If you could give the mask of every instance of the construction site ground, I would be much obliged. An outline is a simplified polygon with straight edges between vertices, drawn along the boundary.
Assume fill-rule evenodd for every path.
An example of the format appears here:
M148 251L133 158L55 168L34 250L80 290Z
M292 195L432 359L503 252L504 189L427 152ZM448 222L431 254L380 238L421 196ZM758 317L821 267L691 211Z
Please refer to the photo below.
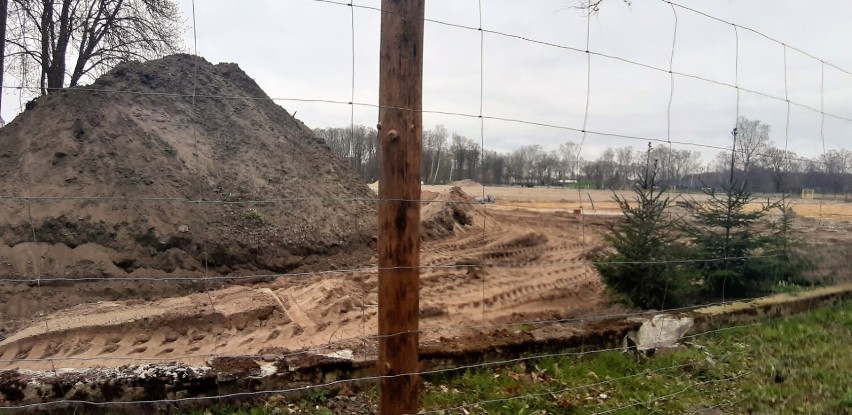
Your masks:
M0 369L52 370L58 368L113 367L131 364L178 362L198 366L208 365L215 356L283 356L307 350L367 360L376 357L377 275L374 257L359 266L343 269L333 267L300 273L211 279L150 279L114 278L106 280L39 283L34 276L31 284L0 284L4 299L0 348ZM619 313L625 310L609 302L600 278L589 259L603 247L603 235L618 213L611 192L538 188L484 188L473 185L454 191L448 186L424 186L424 233L421 258L421 342L428 347L480 347L488 340L542 321ZM806 242L819 247L818 274L832 283L848 282L842 271L848 265L852 225L843 217L852 212L852 204L816 200L796 203L796 228ZM495 204L472 203L472 196L484 193L495 196ZM453 221L428 222L450 216ZM59 249L40 245L41 250ZM589 194L596 205L592 211Z

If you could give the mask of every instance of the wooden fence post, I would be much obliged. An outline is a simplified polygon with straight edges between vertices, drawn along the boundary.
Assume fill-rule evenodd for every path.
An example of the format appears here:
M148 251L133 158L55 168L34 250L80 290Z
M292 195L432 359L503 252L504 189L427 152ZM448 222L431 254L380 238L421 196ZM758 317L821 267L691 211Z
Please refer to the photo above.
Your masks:
M380 414L385 415L411 414L419 411L419 390L418 363L419 320L420 172L422 145L422 99L423 43L425 0L382 0L380 52L379 127L378 139L380 148L381 168L379 188L378 255L379 277L379 309L378 314L379 336L378 371L380 377Z

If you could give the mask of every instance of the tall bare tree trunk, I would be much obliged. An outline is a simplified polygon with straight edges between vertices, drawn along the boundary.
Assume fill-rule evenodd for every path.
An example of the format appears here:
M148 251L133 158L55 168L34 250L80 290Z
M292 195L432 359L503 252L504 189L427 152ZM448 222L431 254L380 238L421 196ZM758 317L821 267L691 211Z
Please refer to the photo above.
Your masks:
M58 34L55 30L53 32L56 37L53 53L47 75L47 93L51 93L57 91L65 86L66 65L66 54L69 43L71 39L71 18L70 14L71 4L71 0L63 0L60 13Z
M4 81L5 61L6 33L8 8L8 0L0 0L0 112L2 109L2 102ZM5 126L5 122L0 115L0 127Z
M48 89L47 81L49 73L51 53L50 52L50 43L52 38L53 10L52 0L43 0L43 7L40 24L39 23L41 53L40 84L42 95L47 95Z
M439 149L436 153L435 159L436 159L434 172L431 179L431 184L436 184L438 172L440 165L440 160L441 152Z
M14 11L20 10L25 13L7 13L12 29L23 28L21 35L13 33L14 56L21 58L22 64L31 63L35 65L29 75L38 79L41 95L47 95L68 86L76 86L85 75L94 76L118 63L129 59L144 60L180 50L182 26L177 0L0 0L4 6L10 2Z

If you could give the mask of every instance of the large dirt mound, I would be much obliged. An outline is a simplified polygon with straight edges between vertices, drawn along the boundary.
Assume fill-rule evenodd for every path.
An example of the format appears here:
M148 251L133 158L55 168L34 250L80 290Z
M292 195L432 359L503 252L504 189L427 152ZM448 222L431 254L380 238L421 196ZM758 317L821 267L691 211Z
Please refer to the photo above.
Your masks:
M61 91L28 103L26 111L0 131L0 196L33 197L29 202L17 199L0 199L0 276L60 276L126 275L135 271L158 275L177 272L287 271L302 267L331 268L368 259L375 230L373 194L309 129L272 100L235 63L214 64L185 54L149 62L121 64L88 87Z

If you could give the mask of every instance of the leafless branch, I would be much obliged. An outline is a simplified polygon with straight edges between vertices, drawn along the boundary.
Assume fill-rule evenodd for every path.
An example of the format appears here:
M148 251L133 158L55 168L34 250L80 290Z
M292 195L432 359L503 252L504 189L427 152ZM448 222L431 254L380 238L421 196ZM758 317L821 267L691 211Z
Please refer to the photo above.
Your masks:
M23 68L36 68L38 81L44 94L66 86L76 86L82 77L101 72L122 61L132 59L145 60L180 51L182 47L182 20L175 0L9 0L18 13L10 16L10 39L6 42L11 46L8 55L14 59L30 61L36 65L18 65Z

